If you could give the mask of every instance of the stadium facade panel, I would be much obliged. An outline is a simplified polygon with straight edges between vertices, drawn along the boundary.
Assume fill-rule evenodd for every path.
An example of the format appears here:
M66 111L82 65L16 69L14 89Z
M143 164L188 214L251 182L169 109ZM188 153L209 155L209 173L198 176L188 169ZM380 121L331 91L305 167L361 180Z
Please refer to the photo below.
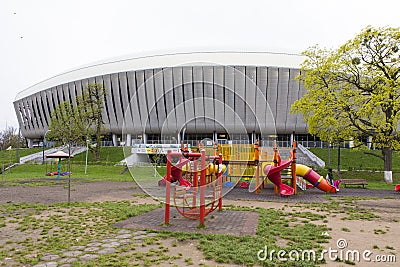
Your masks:
M89 84L96 83L102 84L106 90L103 113L104 133L110 135L115 144L118 137L127 141L128 146L134 140L145 143L165 138L165 142L179 142L183 134L194 136L210 136L214 139L245 135L262 140L264 136L280 134L307 134L307 127L301 115L289 113L291 104L305 93L304 87L294 78L300 74L299 64L305 59L301 56L295 55L254 52L199 52L116 58L99 62L71 70L43 81L19 93L14 102L14 106L23 136L31 140L42 140L48 128L52 112L61 102L70 101L75 104L76 99Z

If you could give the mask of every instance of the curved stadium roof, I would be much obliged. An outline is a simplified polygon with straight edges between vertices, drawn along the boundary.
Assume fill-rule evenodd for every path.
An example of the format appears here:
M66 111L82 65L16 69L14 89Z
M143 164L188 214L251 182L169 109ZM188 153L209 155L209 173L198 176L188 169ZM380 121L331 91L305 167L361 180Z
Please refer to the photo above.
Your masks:
M282 68L300 68L300 64L305 58L304 56L297 54L269 52L245 52L224 51L220 52L191 52L173 53L150 55L143 54L139 55L122 56L103 60L78 67L59 74L38 83L18 93L15 100L18 100L38 92L42 90L66 83L91 77L119 72L171 67L180 66L201 65L199 64L208 65L255 66L284 67Z

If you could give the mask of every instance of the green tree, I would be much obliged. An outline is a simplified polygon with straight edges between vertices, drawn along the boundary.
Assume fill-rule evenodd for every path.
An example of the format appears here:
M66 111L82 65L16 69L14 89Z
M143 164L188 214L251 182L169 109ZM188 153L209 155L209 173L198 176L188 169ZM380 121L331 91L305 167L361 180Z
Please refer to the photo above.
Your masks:
M15 148L20 147L24 147L26 146L25 142L25 138L18 132L18 129L11 126L8 126L6 129L0 132L0 145L3 150L4 150L10 147Z
M88 122L82 114L80 110L69 101L64 102L59 104L52 114L50 120L49 131L47 135L47 139L59 142L65 145L80 144L84 144L89 131L90 125L89 127Z
M89 126L89 131L87 136L94 136L96 144L95 146L91 146L91 149L95 156L96 161L100 161L100 156L101 142L104 122L102 116L104 108L104 103L106 94L106 90L102 84L93 84L89 84L87 88L83 91L82 95L77 98L77 105L78 109L80 109L82 113L81 118L82 116Z
M399 28L374 28L369 26L337 49L328 50L322 49L317 46L311 47L303 53L307 58L302 64L301 73L298 78L304 84L306 91L305 95L294 103L291 108L292 113L301 113L309 127L309 132L318 136L325 141L334 142L340 140L353 140L358 143L362 137L371 137L374 144L381 149L384 162L385 182L392 182L392 150L400 147L399 131L400 89L399 83L400 67L400 33Z
M95 155L96 161L100 161L100 153L102 133L104 123L102 118L102 114L104 106L103 103L105 99L105 88L100 84L89 84L82 94L76 98L76 106L70 101L66 101L62 103L54 110L50 121L48 138L51 140L58 141L65 144L86 144L86 140L94 136L96 144L95 146L91 146L91 149Z

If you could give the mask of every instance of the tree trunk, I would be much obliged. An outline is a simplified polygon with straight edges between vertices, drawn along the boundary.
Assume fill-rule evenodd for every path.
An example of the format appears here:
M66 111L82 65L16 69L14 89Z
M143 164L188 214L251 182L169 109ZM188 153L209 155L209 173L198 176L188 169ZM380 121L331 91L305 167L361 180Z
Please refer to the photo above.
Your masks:
M101 137L99 133L97 136L96 134L96 143L95 154L95 158L96 162L99 162L100 161L100 157L101 143Z
M388 148L382 148L382 153L384 161L384 181L387 183L393 183L392 176L392 149Z

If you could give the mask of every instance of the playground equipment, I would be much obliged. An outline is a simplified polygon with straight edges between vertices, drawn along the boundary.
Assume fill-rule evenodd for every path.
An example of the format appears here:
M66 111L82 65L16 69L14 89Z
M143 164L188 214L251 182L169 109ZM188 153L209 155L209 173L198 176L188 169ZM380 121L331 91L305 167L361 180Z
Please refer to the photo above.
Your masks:
M282 161L279 152L277 148L276 141L274 141L274 148L273 165L265 165L263 170L265 174L269 179L275 185L274 189L274 193L277 194L278 190L279 190L281 196L289 196L297 193L296 180L296 141L293 142L293 145L290 159ZM290 179L291 186L282 183L282 179L281 172L285 169L290 168L289 175L284 178L286 179Z
M57 175L57 179L60 179L61 171L61 159L66 158L71 158L75 157L73 155L69 155L66 153L62 151L56 151L58 152L46 155L47 158L54 158L58 160Z
M260 148L257 140L253 146L253 144L247 145L243 145L221 146L221 152L223 156L223 163L227 166L227 170L223 173L227 181L229 179L229 183L234 183L234 185L239 185L243 188L249 188L249 191L259 193L260 187L264 186L266 176L260 175L260 167L267 161L263 160L260 160ZM264 181L262 184L261 180Z
M323 177L319 175L319 174L309 167L301 164L297 164L296 167L296 171L297 175L301 176L309 182L315 187L325 192L332 193L336 193L338 188L333 185L332 185ZM340 182L336 183L338 187Z
M206 152L203 148L200 153L195 153L187 151L177 152L168 151L167 156L167 166L166 175L163 180L159 180L159 185L163 185L165 182L166 190L165 213L165 224L169 224L170 218L171 192L171 182L179 181L179 185L175 185L173 197L174 205L178 212L183 216L189 219L196 220L200 220L199 226L204 227L204 219L208 214L217 209L222 210L222 155L216 156L206 156ZM215 165L218 165L217 179L206 184L206 175L207 167L206 160L213 160ZM191 172L193 178L191 183L182 177L182 166L192 164L190 172L186 166L186 173ZM172 157L179 157L178 164L172 165ZM198 179L199 170L198 169L198 161L200 161L200 179ZM206 187L210 187L213 189L206 194ZM198 199L198 189L200 191L199 202Z
M274 166L270 165L266 165L264 168L264 172L267 177L275 184L275 194L279 190L281 196L287 196L291 195L296 194L297 175L303 178L312 184L312 186L317 188L325 192L332 193L336 193L340 182L336 183L337 187L329 183L325 178L321 176L309 167L301 164L296 164L296 143L294 140L291 156L289 160L282 161L278 149L277 151L276 142L274 142ZM281 171L289 167L291 165L291 186L282 183Z

